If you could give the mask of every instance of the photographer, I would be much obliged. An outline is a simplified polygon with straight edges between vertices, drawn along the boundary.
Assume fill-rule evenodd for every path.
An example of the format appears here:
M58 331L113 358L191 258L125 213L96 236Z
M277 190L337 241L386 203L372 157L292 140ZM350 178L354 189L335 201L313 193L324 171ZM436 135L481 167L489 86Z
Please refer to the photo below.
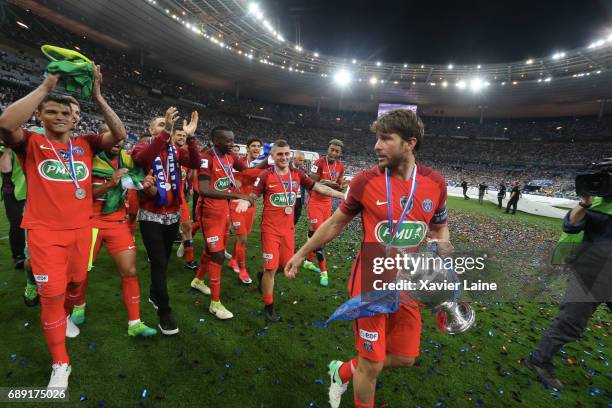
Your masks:
M577 252L567 262L571 272L565 296L559 308L558 315L549 329L542 337L539 348L532 351L530 355L525 361L525 365L537 374L541 381L553 388L559 389L564 385L554 375L553 358L565 344L579 339L585 330L589 320L599 305L605 302L612 312L612 274L610 270L612 266L612 191L588 191L599 195L595 197L580 190L578 178L577 181L578 194L582 197L578 205L569 212L564 219L563 226L564 233L558 246L579 243ZM582 242L577 234L582 234Z

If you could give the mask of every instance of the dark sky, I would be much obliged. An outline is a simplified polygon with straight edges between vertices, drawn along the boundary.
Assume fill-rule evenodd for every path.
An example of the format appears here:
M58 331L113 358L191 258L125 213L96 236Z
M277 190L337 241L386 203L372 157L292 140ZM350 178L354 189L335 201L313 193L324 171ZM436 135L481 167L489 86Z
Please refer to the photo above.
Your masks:
M261 7L269 14L275 14L287 39L295 40L297 26L300 32L301 42L305 48L331 55L370 60L417 63L442 63L469 64L511 61L550 55L556 50L565 50L585 45L612 30L612 0L516 0L510 1L492 0L418 1L380 0L376 1L356 0L260 0Z

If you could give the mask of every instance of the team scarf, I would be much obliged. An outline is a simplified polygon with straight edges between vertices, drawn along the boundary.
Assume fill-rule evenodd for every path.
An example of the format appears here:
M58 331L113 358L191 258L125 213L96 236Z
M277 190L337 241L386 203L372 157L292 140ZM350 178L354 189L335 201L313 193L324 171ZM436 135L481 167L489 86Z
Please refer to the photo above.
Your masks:
M168 205L168 194L165 187L168 182L165 177L169 174L170 176L170 182L171 190L175 199L179 197L180 171L179 167L177 164L177 152L175 147L170 142L167 149L166 168L164 173L164 167L160 156L158 155L154 160L151 168L155 177L157 190L156 205L158 207L162 207ZM151 143L151 138L149 138L149 143Z
M127 168L128 172L123 176L121 182L115 187L107 192L103 197L105 204L102 213L106 215L114 212L124 204L127 189L132 189L141 190L144 177L144 171L138 167L134 167L133 159L125 150L121 149L118 158L118 165L116 169L112 164L112 161L105 152L101 152L94 157L92 164L92 175L99 178L110 179L115 171L122 168Z
M562 265L566 264L574 259L584 239L584 232L570 234L563 232L552 254L551 261L551 265ZM612 201L606 201L601 197L594 197L593 200L592 205L588 210L608 215L612 215Z

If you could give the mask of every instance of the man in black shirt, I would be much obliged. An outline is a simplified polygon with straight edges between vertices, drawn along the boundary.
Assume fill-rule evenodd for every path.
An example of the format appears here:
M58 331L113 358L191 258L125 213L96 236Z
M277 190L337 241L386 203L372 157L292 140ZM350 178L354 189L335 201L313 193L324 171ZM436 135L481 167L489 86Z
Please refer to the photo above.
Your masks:
M568 212L563 223L563 231L569 235L583 233L582 241L575 255L567 259L570 273L565 296L559 308L558 315L549 329L542 337L539 348L532 351L524 361L525 366L534 371L541 381L553 388L559 389L564 385L554 375L553 358L565 344L579 339L586 329L589 319L601 303L607 303L608 310L612 310L612 198L597 198L595 204L592 196L583 196L578 205ZM563 237L558 245L574 245L569 239L564 242Z
M468 186L467 181L463 180L461 184L461 186L463 190L463 195L465 200L467 200L470 198L467 196L467 192Z
M504 182L502 181L499 186L499 189L497 197L498 199L498 208L501 209L502 207L502 200L505 198L506 194L506 187Z
M512 187L510 198L507 204L506 211L504 212L509 213L511 206L513 209L512 214L516 214L517 205L520 197L521 195L518 181L513 182L513 189Z
M479 188L479 195L478 200L479 204L483 205L484 196L488 189L488 185L481 183L478 188Z

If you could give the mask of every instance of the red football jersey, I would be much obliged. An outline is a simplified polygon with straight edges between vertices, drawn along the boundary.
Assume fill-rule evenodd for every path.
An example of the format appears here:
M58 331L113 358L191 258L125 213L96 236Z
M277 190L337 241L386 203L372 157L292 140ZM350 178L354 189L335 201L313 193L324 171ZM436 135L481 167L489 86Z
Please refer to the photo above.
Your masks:
M416 187L412 206L394 237L392 243L395 248L415 248L426 238L430 224L443 224L447 222L447 212L446 207L447 189L444 177L430 168L423 165L417 164ZM377 166L360 173L351 181L346 199L338 209L347 215L354 216L361 212L362 226L362 244L369 244L378 243L384 245L391 237L392 232L388 227L386 180L384 170ZM392 194L392 216L394 224L398 222L410 194L412 184L411 180L403 181L395 177L390 177ZM352 267L348 287L351 297L358 295L362 291L361 284L362 280L361 261L362 256L361 250Z
M221 155L217 158L211 148L201 155L200 162L199 177L208 176L211 187L218 191L232 192L233 188L229 175L233 175L233 169L240 171L244 170L248 167L238 157L232 154ZM218 199L203 197L203 208L210 211L224 212L229 211L229 207L228 200L224 199Z
M294 221L293 213L298 193L300 186L310 191L314 187L315 183L312 179L301 170L291 167L287 174L281 175L275 172L275 166L261 171L254 184L253 193L259 196L264 194L264 205L262 215L262 231L268 232L279 235L284 235L291 234L286 239L293 239ZM287 197L289 197L289 204L292 209L292 213L288 215L285 211L287 204ZM291 173L291 187L289 187L290 177Z
M103 214L103 210L106 202L106 194L102 196L94 199L93 208L93 226L98 226L97 222L117 222L126 219L127 211L125 205L121 205L117 210L110 214ZM92 183L94 187L108 182L108 180L100 177L92 176ZM118 165L118 158L111 161L112 166L116 169Z
M102 150L102 136L97 134L88 134L75 137L71 136L74 165L79 185L86 193L85 199L79 199L75 197L76 188L66 169L70 167L68 157L68 144L62 144L46 140L46 136L23 129L24 138L22 142L13 147L21 162L27 181L27 204L21 227L28 229L66 230L82 228L89 225L93 209L91 169L94 154ZM52 144L65 166L58 159L49 142Z
M324 180L329 180L333 182L338 182L344 175L344 164L338 160L332 161L328 160L326 156L322 156L314 162L311 168L311 173L319 176L319 181ZM313 192L309 199L311 204L326 206L331 206L332 201L332 197Z

